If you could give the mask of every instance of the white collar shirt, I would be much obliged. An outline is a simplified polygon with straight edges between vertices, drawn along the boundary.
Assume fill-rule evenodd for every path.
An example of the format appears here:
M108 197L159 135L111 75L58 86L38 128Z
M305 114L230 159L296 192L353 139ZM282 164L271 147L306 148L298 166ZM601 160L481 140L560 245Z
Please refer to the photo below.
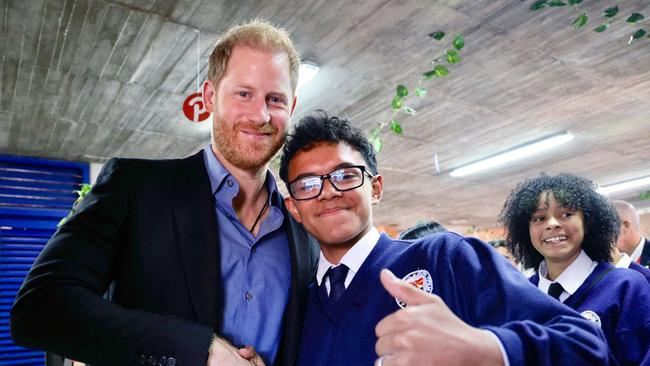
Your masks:
M320 286L326 273L330 267L335 267L341 264L345 264L349 269L344 284L345 288L347 288L365 260L376 245L380 237L378 230L374 226L373 228L367 233L354 245L349 249L347 253L343 256L338 264L332 264L327 260L321 250L316 276L317 284ZM328 295L330 290L329 277L324 281Z
M579 255L554 281L547 280L548 270L546 261L542 261L539 267L539 280L538 287L542 292L547 293L552 282L560 283L564 290L558 299L563 302L569 297L574 294L588 277L597 265L597 262L593 261L582 249Z
M629 268L632 262L631 257L629 256L625 253L621 253L621 257L619 259L615 264L615 267L620 268Z

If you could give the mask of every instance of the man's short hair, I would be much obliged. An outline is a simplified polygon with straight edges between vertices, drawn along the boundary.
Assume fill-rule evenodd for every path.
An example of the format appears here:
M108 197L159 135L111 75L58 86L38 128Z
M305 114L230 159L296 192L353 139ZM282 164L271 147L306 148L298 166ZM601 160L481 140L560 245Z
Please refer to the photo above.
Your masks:
M445 226L435 221L429 221L420 223L405 230L399 234L398 239L405 240L414 240L430 235L440 232L448 231Z
M209 60L208 79L214 83L216 88L219 84L225 73L230 56L234 47L238 45L246 46L275 53L283 53L287 55L289 60L292 91L295 96L296 89L299 75L300 59L299 55L293 44L287 31L268 22L260 19L256 19L248 23L238 25L231 28L218 40L215 47L210 56Z
M369 171L373 175L378 174L375 151L373 147L362 130L353 126L348 120L339 118L334 116L330 117L322 110L317 112L313 115L302 118L293 131L289 134L286 142L283 148L283 153L281 158L279 171L281 179L288 185L288 166L292 158L301 150L309 150L319 143L327 143L332 144L345 143L360 153L363 157Z

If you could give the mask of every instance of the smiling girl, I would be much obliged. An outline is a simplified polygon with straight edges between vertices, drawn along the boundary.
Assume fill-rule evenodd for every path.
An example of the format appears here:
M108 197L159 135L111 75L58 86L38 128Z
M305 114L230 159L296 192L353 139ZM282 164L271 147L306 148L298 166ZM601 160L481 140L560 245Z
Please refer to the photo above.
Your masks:
M605 197L597 193L595 184L589 180L570 174L560 174L556 176L542 176L522 182L511 192L503 208L499 218L508 230L506 243L513 253L517 253L524 267L535 269L536 273L530 279L539 289L579 312L586 318L594 322L603 330L613 353L621 365L650 365L650 288L641 275L633 271L614 268L610 263L610 249L618 236L619 220L615 210Z

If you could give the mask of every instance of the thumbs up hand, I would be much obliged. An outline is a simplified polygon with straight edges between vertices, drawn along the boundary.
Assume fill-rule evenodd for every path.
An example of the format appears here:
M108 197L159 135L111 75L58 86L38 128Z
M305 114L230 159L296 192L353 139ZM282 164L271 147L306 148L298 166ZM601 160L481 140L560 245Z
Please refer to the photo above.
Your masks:
M439 296L422 291L395 277L391 271L384 269L380 275L381 283L390 295L407 304L407 308L399 310L387 316L378 323L375 330L378 340L374 349L380 357L374 365L378 366L421 365L505 365L496 337L491 332L470 326L453 313Z

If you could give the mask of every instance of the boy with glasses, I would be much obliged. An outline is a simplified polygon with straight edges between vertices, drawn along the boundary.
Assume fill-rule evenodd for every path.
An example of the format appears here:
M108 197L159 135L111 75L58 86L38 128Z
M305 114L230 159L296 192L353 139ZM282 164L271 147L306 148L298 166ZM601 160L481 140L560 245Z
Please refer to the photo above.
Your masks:
M382 195L383 178L378 173L374 149L362 132L347 121L321 114L304 118L289 137L283 151L280 173L291 194L284 200L291 214L319 241L321 250L316 280L309 288L308 306L299 354L299 365L369 365L373 363L380 366L428 364L458 365L462 364L511 365L609 364L609 356L601 332L578 314L543 295L484 242L450 233L442 233L416 241L397 241L379 233L373 225L371 205L378 203ZM391 271L405 281L396 280Z

